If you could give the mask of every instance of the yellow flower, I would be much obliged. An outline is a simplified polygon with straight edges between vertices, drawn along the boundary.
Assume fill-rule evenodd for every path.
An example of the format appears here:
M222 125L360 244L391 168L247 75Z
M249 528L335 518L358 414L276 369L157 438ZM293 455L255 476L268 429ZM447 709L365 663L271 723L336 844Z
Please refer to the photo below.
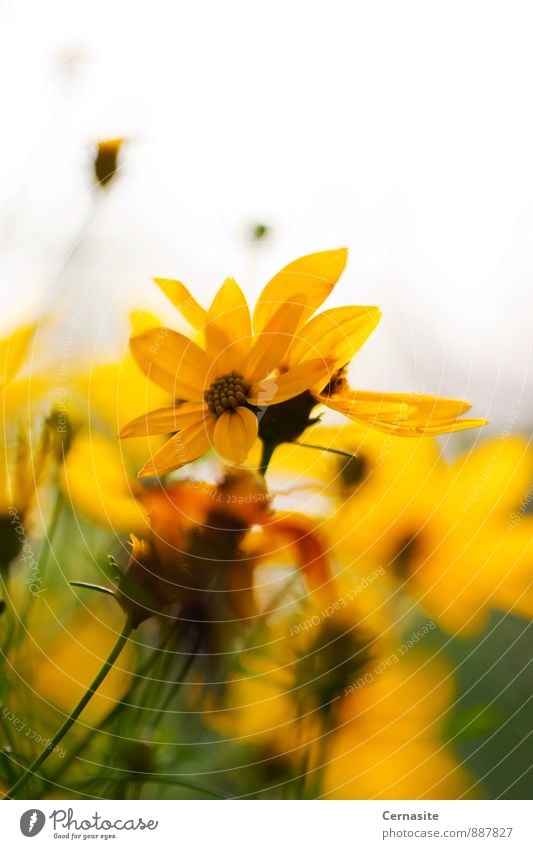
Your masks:
M333 799L444 799L471 798L474 793L474 782L441 740L440 729L446 710L453 702L453 686L449 670L440 662L428 657L412 659L398 656L394 652L384 657L375 659L369 664L368 679L364 674L340 707L339 728L329 745L323 777L323 797Z
M469 793L471 781L441 740L441 722L453 698L453 687L449 669L413 648L417 658L406 658L394 638L371 639L359 625L362 607L353 604L331 616L331 609L304 608L299 617L285 617L257 636L257 646L242 653L239 666L228 678L219 704L204 717L207 724L232 743L257 747L251 755L252 763L261 758L278 770L276 785L289 784L291 776L306 774L306 794L329 798L456 798Z
M97 184L103 187L107 187L117 173L119 156L124 143L124 139L119 137L103 140L98 142L94 162L94 174Z
M531 579L533 572L533 517L527 513L531 499L531 475L533 456L526 440L518 437L493 439L449 463L431 451L421 450L406 451L399 438L383 437L384 464L390 460L393 474L369 479L355 487L345 506L337 510L330 524L330 534L348 579L360 559L384 566L396 587L399 581L445 629L467 635L476 632L485 625L491 609L511 610L526 617L533 614ZM394 596L394 586L387 589Z
M97 616L77 611L74 620L51 640L49 636L40 634L41 642L37 641L25 646L27 670L27 678L35 695L49 704L58 706L63 714L72 710L96 675L110 651L122 626L122 621L118 610L104 611L100 609ZM134 665L134 651L128 646L84 711L85 723L98 725L129 689Z
M243 463L258 435L265 445L263 468L276 445L294 440L311 423L310 412L322 403L368 425L407 435L442 432L479 426L484 420L457 420L469 407L468 403L422 396L352 392L346 384L344 369L378 324L380 313L376 307L360 306L333 308L311 318L331 291L346 266L346 249L321 252L300 258L282 269L261 291L252 319L243 293L233 279L226 279L206 312L179 281L156 278L157 284L200 335L196 342L166 327L154 328L131 339L131 351L144 373L173 397L174 404L139 417L122 429L121 437L175 433L141 470L140 475L165 474L204 455L212 446L227 462Z

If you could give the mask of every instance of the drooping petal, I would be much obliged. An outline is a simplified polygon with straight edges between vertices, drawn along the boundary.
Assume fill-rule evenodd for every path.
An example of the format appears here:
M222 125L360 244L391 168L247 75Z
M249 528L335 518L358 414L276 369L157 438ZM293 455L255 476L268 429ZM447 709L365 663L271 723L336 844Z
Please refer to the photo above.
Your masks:
M347 257L347 249L342 249L320 252L301 257L286 266L267 283L260 295L254 313L254 331L260 333L281 304L289 302L302 303L305 308L301 318L302 322L310 317L328 296L345 268Z
M281 305L270 318L264 329L255 340L251 350L243 366L243 375L251 384L269 376L272 371L282 365L287 351L293 340L293 335L300 322L304 309L304 304L296 302L292 302Z
M332 365L326 360L320 359L303 362L281 375L256 383L252 388L248 401L255 406L264 406L280 403L302 393L319 382L324 385L332 378Z
M162 475L175 470L199 458L212 447L212 434L214 422L209 418L205 421L184 428L167 441L163 447L152 456L150 460L139 472L139 476L149 476Z
M133 356L139 366L148 377L176 398L187 400L201 400L205 388L209 362L205 353L196 344L186 337L166 327L152 328L141 335L133 337L130 341L130 348Z
M178 406L162 408L149 412L129 422L120 432L120 438L124 438L171 433L194 424L199 421L203 420L208 411L207 405L203 402L186 402Z
M258 428L257 416L250 410L244 407L237 407L234 411L225 413L217 420L214 431L214 443L216 451L225 459L234 463L242 463L246 458L257 436Z
M251 322L249 310L244 294L234 279L227 278L216 294L207 314L205 329L205 337L206 351L211 364L211 378L229 373L234 369L240 370L251 345Z
M205 325L207 318L207 312L194 298L184 284L179 281L171 279L158 277L153 280L190 325L200 331Z
M320 400L329 407L353 419L383 432L405 436L436 435L479 427L487 423L485 419L465 419L457 418L471 407L465 402L452 399L442 399L431 396L413 394L360 392L351 390L345 390L329 396L321 395Z
M306 359L321 357L330 357L339 369L349 363L366 341L379 322L381 315L378 307L368 306L349 306L327 310L312 319L301 328L289 351L288 360L289 366L294 366Z
M316 398L327 406L355 421L374 419L384 422L398 423L407 419L412 408L406 402L383 400L379 399L373 400L359 400L357 391L335 395L321 394Z
M413 426L409 423L407 423L395 428L392 432L404 436L413 436L417 437L421 435L432 436L478 428L484 426L489 423L488 420L480 418L470 418L448 421L443 421L437 424L431 425L424 425L418 424Z
M419 414L427 418L453 418L463 414L471 409L471 404L464 400L443 398L416 393L400 393L361 391L356 392L358 400L393 402L401 403L416 407Z

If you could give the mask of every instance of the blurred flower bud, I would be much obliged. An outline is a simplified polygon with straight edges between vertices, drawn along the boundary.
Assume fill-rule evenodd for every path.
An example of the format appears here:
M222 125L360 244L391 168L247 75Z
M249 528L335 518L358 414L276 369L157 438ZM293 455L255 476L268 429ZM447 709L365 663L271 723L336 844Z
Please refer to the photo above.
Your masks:
M102 187L107 187L117 173L119 155L124 142L124 138L115 138L98 142L96 154L94 161L94 173L97 183Z
M270 227L263 223L259 222L252 225L251 230L252 241L257 242L263 241L270 233Z
M177 595L175 586L171 580L163 576L160 562L155 555L151 546L147 541L138 539L135 535L131 533L130 540L132 549L130 559L125 571L121 574L117 588L117 600L134 628L138 627L142 622L159 613L176 601Z

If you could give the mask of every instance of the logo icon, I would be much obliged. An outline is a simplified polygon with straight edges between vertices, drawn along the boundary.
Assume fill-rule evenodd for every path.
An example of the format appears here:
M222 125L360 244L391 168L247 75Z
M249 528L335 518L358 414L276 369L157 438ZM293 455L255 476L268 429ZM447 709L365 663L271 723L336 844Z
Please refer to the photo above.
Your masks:
M46 819L45 815L41 810L35 809L30 809L22 814L20 821L20 829L23 835L27 837L33 837L40 833L45 824Z

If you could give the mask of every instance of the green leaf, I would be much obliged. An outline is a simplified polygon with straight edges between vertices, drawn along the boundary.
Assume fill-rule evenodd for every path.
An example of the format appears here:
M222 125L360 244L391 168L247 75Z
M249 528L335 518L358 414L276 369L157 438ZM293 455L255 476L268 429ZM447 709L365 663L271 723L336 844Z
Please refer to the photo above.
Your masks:
M112 596L114 599L116 594L110 588L95 584L81 581L71 581L68 583L72 586L88 589Z

